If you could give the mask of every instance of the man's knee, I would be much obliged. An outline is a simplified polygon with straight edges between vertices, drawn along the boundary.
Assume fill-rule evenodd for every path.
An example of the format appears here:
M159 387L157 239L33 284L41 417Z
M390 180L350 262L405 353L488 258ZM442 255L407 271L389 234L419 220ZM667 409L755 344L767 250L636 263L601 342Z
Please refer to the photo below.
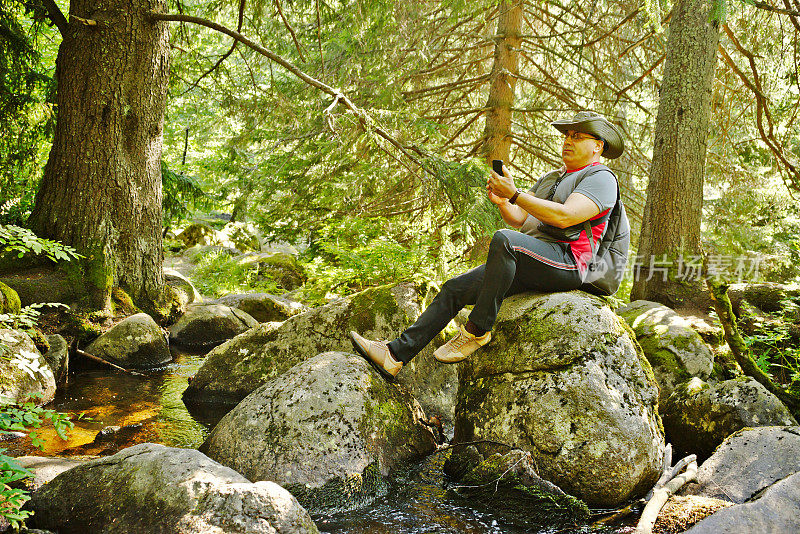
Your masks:
M506 229L502 229L495 232L490 243L489 250L497 252L510 250L511 242L509 233L513 231Z

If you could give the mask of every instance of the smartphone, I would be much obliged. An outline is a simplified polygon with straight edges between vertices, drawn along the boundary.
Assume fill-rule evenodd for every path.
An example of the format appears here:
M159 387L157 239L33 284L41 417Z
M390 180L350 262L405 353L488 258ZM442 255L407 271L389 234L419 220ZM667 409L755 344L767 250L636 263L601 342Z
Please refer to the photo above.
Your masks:
M504 174L502 170L503 164L503 160L494 159L496 160L492 160L492 167L494 172L502 176L504 176Z

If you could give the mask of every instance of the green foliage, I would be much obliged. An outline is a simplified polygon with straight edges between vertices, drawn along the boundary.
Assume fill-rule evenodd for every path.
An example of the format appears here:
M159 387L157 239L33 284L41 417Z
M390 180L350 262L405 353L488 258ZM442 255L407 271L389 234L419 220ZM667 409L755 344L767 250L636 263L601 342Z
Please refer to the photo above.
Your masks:
M57 43L54 39L55 30L48 27L43 23L43 18L36 16L31 21L32 3L13 0L0 0L0 222L22 223L27 216L33 203L39 176L49 149L47 145L53 134L54 119L53 108L55 81L52 75Z
M64 440L68 440L67 433L75 426L69 415L40 407L30 402L16 404L0 397L0 434L8 434L14 432L27 432L33 446L43 450L45 442L34 429L40 428L46 421L51 424L60 438ZM31 472L23 468L13 458L3 454L6 449L0 449L0 518L4 518L11 523L12 528L20 528L25 520L33 514L20 508L30 499L29 492L8 486L13 482L19 481L33 476Z
M162 192L163 198L162 202L164 225L168 226L172 223L185 219L193 208L207 208L212 205L211 198L201 187L200 181L195 177L177 173L169 169L166 163L162 161Z
M268 279L259 278L258 267L257 263L244 263L226 252L219 252L213 251L202 255L197 259L198 265L191 278L201 294L218 297L226 294L252 292L281 293L275 281Z
M791 319L785 315L778 315L773 321L760 325L755 334L743 336L746 344L753 354L757 364L760 369L770 375L772 379L781 384L789 390L800 393L800 348L797 344L790 328ZM784 309L797 309L798 304L788 299L784 304Z
M31 253L35 255L43 254L52 261L68 261L84 257L79 254L73 248L54 241L38 237L34 233L27 229L12 225L0 225L0 253L7 252L15 252L21 258L27 253Z

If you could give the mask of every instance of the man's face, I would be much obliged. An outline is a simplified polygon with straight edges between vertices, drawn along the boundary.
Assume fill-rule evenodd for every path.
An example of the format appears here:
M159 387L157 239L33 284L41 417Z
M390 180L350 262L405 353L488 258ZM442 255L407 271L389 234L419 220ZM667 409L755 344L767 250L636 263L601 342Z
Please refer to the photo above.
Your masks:
M589 134L569 130L564 137L562 149L562 157L567 169L576 169L587 165L593 161L594 155L598 153L602 150L603 142Z

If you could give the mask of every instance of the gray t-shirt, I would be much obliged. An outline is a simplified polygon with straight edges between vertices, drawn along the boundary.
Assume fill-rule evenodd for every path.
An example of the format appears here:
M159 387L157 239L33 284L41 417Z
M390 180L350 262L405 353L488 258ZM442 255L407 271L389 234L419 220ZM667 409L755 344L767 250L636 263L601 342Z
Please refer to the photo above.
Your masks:
M574 171L564 171L560 170L552 171L542 176L528 192L538 198L549 199L554 185L558 183L551 200L563 204L571 194L577 192L592 200L598 207L601 214L612 208L616 202L617 188L615 176L607 169L595 170L590 166ZM537 229L541 222L533 216L529 215L519 230L520 232L549 241L554 239L546 234ZM586 177L585 174L594 171Z

